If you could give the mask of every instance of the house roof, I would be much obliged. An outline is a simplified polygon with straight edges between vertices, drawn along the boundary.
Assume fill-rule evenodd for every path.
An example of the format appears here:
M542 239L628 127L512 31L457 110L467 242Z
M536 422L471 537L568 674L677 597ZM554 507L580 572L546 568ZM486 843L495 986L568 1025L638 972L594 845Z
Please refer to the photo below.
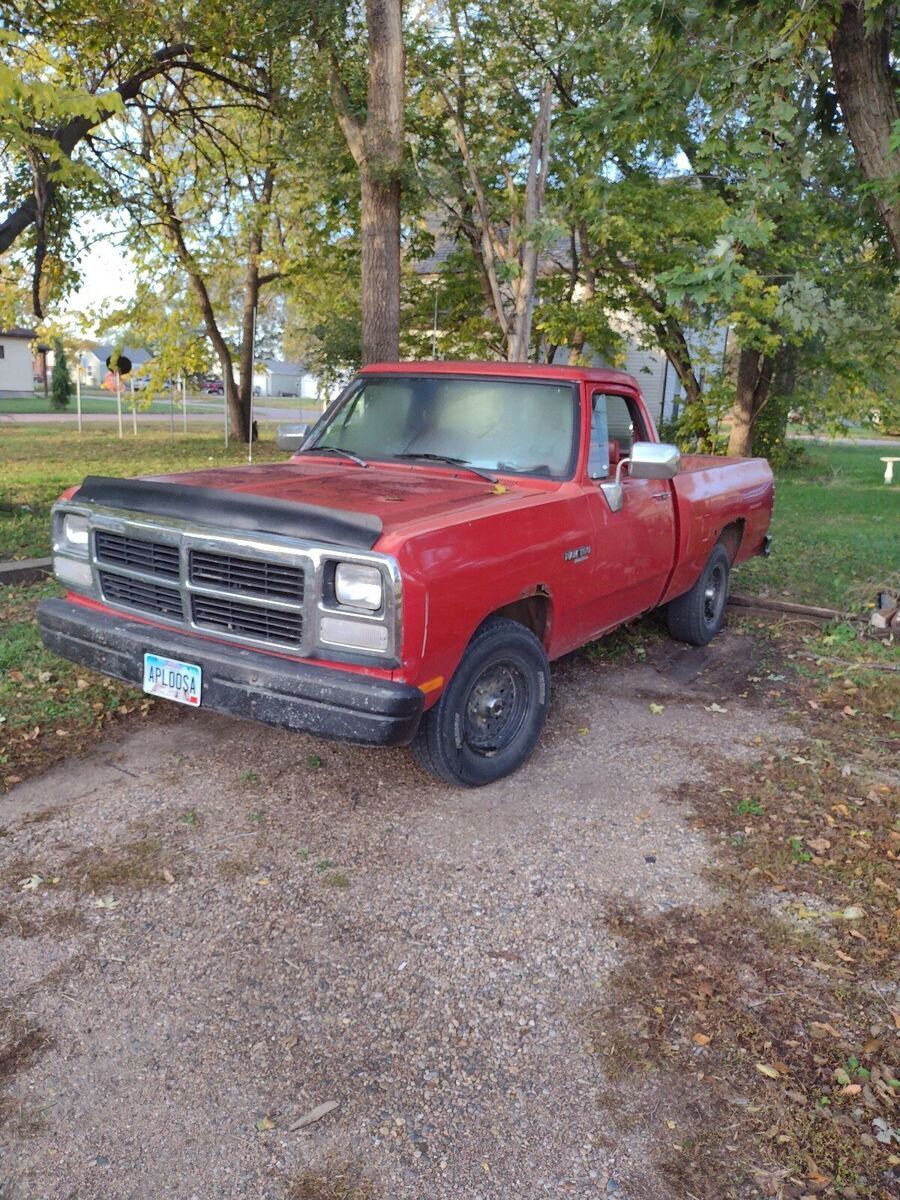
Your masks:
M34 330L18 326L14 326L8 329L0 329L0 337L5 338L15 338L31 340L37 337L37 332Z
M120 356L127 357L134 367L149 361L153 356L148 350L110 344L98 346L91 350L87 350L83 353L94 354L103 364L116 351Z
M301 375L306 373L307 368L303 362L293 361L285 361L273 359L267 359L262 361L262 368L272 374L278 374Z

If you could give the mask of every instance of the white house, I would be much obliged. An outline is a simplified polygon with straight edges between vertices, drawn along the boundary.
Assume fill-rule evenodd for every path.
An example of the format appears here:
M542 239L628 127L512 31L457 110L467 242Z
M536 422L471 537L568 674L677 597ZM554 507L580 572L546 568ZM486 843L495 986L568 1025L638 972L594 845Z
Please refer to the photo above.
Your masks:
M317 397L317 379L302 362L287 362L268 358L253 374L254 395L266 397L299 397L313 399Z
M34 363L31 346L37 335L34 330L21 327L14 327L7 330L0 329L0 395L31 395L34 388Z
M75 357L80 367L82 385L100 387L109 369L105 361L115 352L121 357L129 359L134 373L139 374L139 368L151 360L152 356L147 350L128 347L119 347L111 344L98 346L93 349L80 351Z

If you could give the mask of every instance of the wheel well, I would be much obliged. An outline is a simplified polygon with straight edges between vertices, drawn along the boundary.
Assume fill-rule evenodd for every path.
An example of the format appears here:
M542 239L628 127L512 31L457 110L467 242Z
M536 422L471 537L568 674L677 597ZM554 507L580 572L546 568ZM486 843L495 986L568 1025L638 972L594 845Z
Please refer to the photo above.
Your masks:
M743 518L739 518L724 527L718 539L718 544L722 544L728 553L730 562L734 563L742 541L744 533L745 522Z
M545 646L550 624L550 598L543 586L539 588L535 592L501 607L487 615L509 618L530 629Z

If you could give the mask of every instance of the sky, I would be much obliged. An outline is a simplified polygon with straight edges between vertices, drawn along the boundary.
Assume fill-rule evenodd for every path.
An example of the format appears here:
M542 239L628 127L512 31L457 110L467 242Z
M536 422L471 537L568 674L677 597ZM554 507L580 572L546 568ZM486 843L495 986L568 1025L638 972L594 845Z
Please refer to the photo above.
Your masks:
M134 298L136 283L134 266L128 254L121 247L119 233L114 226L93 216L89 216L80 221L75 231L75 243L87 245L77 261L83 279L78 289L70 294L62 308L61 316L74 321L83 315L88 317L83 333L92 335L94 322L89 319L90 312L100 307L117 307Z

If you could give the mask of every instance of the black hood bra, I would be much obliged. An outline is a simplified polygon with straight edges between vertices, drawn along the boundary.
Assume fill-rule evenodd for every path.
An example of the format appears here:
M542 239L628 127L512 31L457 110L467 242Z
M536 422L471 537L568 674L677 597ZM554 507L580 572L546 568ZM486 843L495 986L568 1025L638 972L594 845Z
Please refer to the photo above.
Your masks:
M331 508L212 488L136 479L92 476L87 476L72 501L87 503L236 530L273 534L356 548L371 549L383 531L382 519L372 514Z

